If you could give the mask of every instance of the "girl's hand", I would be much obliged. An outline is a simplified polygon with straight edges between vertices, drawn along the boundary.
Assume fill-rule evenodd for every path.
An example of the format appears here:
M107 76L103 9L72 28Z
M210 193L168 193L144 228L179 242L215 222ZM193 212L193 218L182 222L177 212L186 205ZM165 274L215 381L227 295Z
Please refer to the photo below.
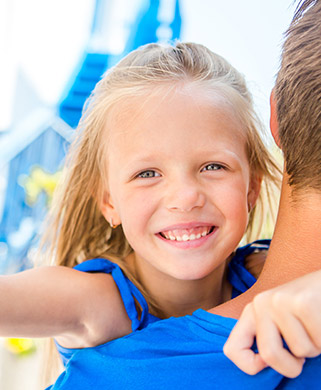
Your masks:
M296 377L301 373L306 357L317 357L321 352L321 270L297 279L286 284L259 294L254 298L253 302L246 306L239 320L224 347L224 352L241 370L253 376L268 365L283 375L292 378ZM255 338L259 353L254 353L251 348ZM284 347L282 337L288 346L289 350Z

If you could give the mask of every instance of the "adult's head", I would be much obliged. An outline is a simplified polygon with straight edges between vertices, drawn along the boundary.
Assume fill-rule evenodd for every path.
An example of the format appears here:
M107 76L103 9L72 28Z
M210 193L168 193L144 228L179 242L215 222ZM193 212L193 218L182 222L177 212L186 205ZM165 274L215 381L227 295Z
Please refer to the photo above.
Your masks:
M276 80L275 93L277 112L279 144L283 151L286 163L286 170L289 177L289 184L296 190L309 189L321 191L321 1L315 0L305 0L299 4L297 10L289 28L286 33L286 38L283 48L281 66Z

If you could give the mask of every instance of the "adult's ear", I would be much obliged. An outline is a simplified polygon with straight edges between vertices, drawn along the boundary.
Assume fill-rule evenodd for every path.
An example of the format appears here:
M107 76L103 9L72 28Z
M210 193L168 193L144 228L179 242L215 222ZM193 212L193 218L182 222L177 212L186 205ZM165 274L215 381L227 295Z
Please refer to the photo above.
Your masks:
M103 194L100 204L100 209L107 222L112 226L110 227L115 227L121 224L121 221L119 216L115 208L114 203L108 191L104 191Z
M278 128L277 109L276 103L275 92L274 87L271 92L270 99L270 129L273 137L278 147L282 147L280 145L279 133Z

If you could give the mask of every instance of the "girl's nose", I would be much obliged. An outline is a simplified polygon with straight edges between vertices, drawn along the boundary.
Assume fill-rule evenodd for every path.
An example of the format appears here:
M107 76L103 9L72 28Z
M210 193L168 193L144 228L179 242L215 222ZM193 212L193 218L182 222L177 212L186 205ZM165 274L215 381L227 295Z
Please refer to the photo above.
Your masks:
M171 189L167 188L167 207L169 210L183 212L188 212L196 208L200 208L204 206L205 202L205 196L203 192L198 184L191 181L176 180L171 186Z

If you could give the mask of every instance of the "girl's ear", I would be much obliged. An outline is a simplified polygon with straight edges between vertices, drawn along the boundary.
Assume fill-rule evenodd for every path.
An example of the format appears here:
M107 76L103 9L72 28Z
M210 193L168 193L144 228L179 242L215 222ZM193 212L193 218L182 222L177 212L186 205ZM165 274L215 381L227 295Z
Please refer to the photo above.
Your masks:
M257 175L255 176L253 175L250 182L249 190L247 196L248 208L248 212L250 212L254 207L258 198L261 189L262 177L261 177Z
M100 209L102 214L105 218L107 222L112 226L110 227L115 227L121 224L121 221L119 216L114 206L114 204L108 191L104 191L100 205Z
M279 136L278 127L277 110L275 94L274 87L271 92L270 99L270 127L272 135L278 147L280 147L280 143Z

